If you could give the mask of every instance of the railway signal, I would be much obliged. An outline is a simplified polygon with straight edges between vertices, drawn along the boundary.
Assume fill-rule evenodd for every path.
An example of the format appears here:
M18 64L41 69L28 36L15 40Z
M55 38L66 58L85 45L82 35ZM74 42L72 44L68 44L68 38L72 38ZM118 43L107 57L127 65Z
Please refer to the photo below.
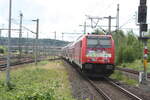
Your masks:
M140 24L140 29L143 33L143 31L146 32L147 30L148 24Z
M142 38L144 43L143 57L143 63L144 71L140 73L142 74L139 76L139 79L140 83L145 84L147 83L147 68L148 60L147 62L148 56L148 51L147 44L147 40L150 39L149 37L144 37Z
M144 48L144 71L146 71L147 67L147 61L148 53L148 49L146 45Z
M147 45L147 40L150 39L150 37L147 37L142 34L142 33L147 31L147 27L148 27L146 20L147 22L147 8L146 4L147 0L140 0L140 4L138 8L138 19L140 31L139 34L140 32L140 38L138 39L142 40L142 41L144 44L144 48L143 52L144 50L143 57L143 63L144 71L140 73L139 80L142 84L147 84L147 56L148 52Z
M146 32L147 31L147 27L148 27L146 23L147 19L147 9L146 0L140 0L140 4L138 8L138 23L140 23L140 29L141 33L140 31L140 37L142 37L142 32L145 31Z
M146 23L147 10L147 6L145 5L140 5L138 9L139 13L138 11L138 22L141 23Z

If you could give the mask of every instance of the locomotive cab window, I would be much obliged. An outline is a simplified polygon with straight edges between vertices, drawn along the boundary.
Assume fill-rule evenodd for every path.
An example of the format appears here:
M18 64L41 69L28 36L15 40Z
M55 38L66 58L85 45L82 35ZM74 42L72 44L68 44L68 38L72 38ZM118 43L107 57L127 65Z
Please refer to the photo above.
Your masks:
M92 37L88 37L87 40L87 47L90 48L111 48L111 38L109 37L98 37L94 38Z

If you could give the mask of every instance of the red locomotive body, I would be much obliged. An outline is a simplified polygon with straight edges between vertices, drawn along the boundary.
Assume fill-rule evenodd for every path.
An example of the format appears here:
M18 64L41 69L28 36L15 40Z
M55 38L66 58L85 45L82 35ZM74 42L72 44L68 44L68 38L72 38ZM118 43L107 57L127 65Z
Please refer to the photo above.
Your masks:
M76 41L74 43L70 44L67 46L63 48L63 56L71 62L72 62L78 65L83 71L84 72L89 75L96 76L108 76L112 74L114 70L115 51L114 48L114 40L113 40L111 35L96 35L88 34L81 37Z

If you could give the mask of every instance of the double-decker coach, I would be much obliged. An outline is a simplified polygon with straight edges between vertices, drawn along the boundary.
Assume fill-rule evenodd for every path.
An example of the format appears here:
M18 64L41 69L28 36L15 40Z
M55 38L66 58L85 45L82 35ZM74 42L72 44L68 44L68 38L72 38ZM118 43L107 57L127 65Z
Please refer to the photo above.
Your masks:
M68 55L64 57L69 60L69 61L74 63L78 65L82 70L85 73L92 76L108 76L112 74L114 70L115 51L114 48L114 41L111 35L102 35L86 34L79 38L75 42L70 44L67 46L63 48L64 55Z

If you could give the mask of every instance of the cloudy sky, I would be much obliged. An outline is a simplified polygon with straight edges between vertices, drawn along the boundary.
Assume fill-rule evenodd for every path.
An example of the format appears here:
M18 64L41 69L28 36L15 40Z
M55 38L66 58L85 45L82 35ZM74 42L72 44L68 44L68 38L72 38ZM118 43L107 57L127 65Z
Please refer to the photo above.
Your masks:
M19 22L19 13L22 12L24 17L23 18L23 26L25 26L34 31L35 31L35 23L31 21L31 20L39 18L40 20L40 35L39 33L40 38L49 38L53 39L54 38L54 34L55 30L57 34L57 39L61 39L62 35L61 34L62 32L69 33L81 33L83 32L83 28L84 27L78 26L83 24L86 19L88 25L90 22L86 17L85 15L96 16L102 17L106 17L110 15L114 17L116 16L117 3L118 4L120 4L120 24L121 28L132 28L136 29L137 28L136 23L136 13L134 13L138 10L139 0L12 0L12 28L18 28L17 22L18 24ZM8 26L8 8L9 0L0 0L0 28L7 28ZM64 39L74 39L75 35L64 34ZM100 21L99 25L107 26L108 22L109 21L105 19L105 20ZM150 12L150 1L148 0L147 0L148 12ZM12 32L12 36L14 36L18 35L18 32ZM148 13L148 23L150 23L150 13ZM25 37L27 33L27 32L24 29L23 33ZM89 32L93 29L87 27L87 31ZM112 26L115 26L115 20L112 21ZM6 37L7 32L4 31L2 35L2 36L5 35ZM32 38L35 35L31 35L32 33L29 33Z

